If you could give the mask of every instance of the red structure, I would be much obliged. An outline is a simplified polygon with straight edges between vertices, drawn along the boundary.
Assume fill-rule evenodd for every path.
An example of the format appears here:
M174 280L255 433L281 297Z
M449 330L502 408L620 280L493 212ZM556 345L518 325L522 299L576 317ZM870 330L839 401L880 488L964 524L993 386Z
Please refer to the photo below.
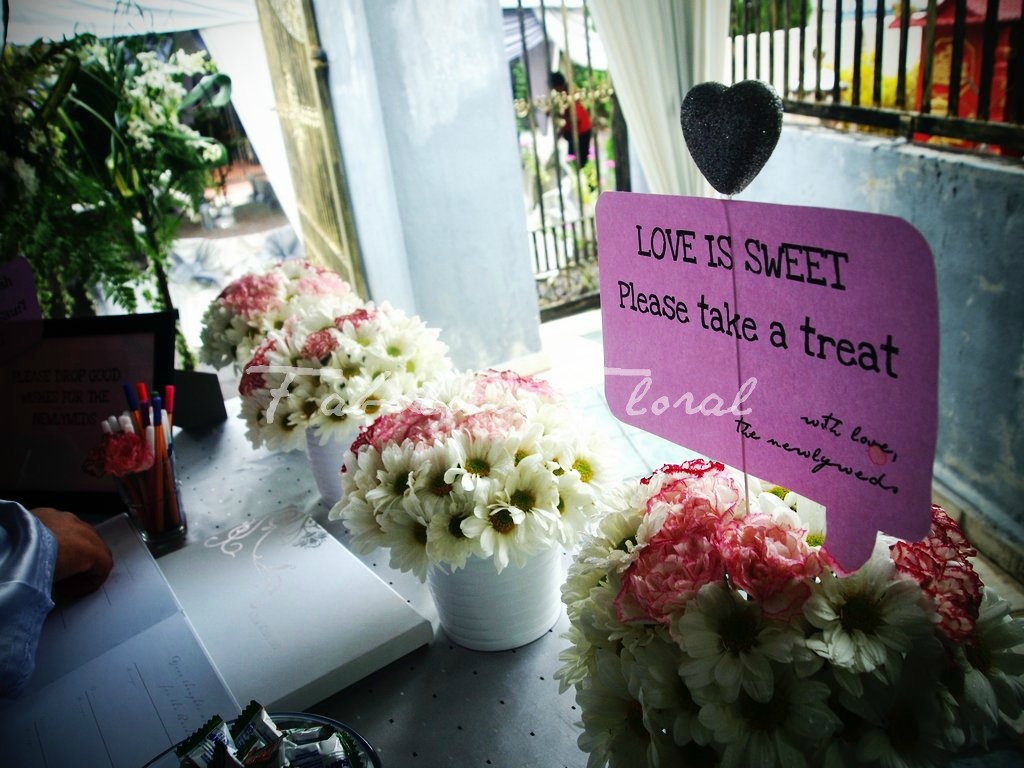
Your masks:
M984 25L988 0L967 0L964 49L960 80L958 118L977 118L984 45ZM1011 34L1014 25L1020 22L1022 15L1022 0L1000 0L998 7L998 31L989 103L988 120L995 122L1004 122L1007 102L1009 62L1013 53ZM956 4L953 0L943 0L937 8L931 94L931 114L947 115L950 98L950 86L954 41L954 28ZM918 111L922 104L922 66L919 70L916 99ZM912 26L925 26L925 16L918 16L911 21ZM928 54L922 40L921 65ZM968 142L954 142L960 146L969 146ZM921 140L934 140L926 136L920 136Z

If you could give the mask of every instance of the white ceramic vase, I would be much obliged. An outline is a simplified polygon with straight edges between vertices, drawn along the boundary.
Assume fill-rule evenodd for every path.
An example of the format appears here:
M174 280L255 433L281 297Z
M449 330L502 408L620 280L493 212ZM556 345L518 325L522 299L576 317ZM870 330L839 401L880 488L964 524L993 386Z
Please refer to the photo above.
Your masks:
M465 568L453 571L440 567L430 567L427 579L439 616L442 627L451 640L466 648L483 651L501 651L519 647L538 639L555 624L561 613L560 587L563 580L561 547L555 546L530 558L522 568L510 564L499 575L491 559L470 558Z
M322 499L329 506L333 506L342 496L341 470L346 452L358 434L358 427L348 430L336 430L326 442L321 445L320 434L311 428L306 430L307 453L312 473Z

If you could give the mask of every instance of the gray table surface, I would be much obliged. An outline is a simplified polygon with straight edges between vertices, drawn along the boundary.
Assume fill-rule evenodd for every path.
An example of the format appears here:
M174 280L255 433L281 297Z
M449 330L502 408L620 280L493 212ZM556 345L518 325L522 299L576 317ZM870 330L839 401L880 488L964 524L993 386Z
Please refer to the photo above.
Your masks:
M409 766L474 766L583 768L588 757L577 747L579 713L571 690L561 695L554 675L567 642L560 635L569 627L564 610L553 628L536 641L518 649L499 652L471 651L452 643L443 632L427 586L413 576L389 567L386 550L358 557L434 625L435 641L307 709L346 723L363 735L377 750L386 768ZM244 522L290 506L304 510L345 545L348 537L341 522L327 520L329 509L320 499L304 453L274 453L251 447L229 400L227 422L201 435L177 434L175 452L189 528L185 545L204 540Z

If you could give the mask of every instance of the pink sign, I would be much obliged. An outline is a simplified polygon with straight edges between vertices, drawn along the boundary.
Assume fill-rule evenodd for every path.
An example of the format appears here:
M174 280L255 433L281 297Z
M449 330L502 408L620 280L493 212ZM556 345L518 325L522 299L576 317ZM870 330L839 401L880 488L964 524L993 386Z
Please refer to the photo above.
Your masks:
M921 235L902 219L866 213L721 200L609 192L602 195L597 207L606 394L612 413L621 420L826 505L826 547L843 568L852 571L868 560L878 531L915 541L928 533L937 421L938 320L932 253Z

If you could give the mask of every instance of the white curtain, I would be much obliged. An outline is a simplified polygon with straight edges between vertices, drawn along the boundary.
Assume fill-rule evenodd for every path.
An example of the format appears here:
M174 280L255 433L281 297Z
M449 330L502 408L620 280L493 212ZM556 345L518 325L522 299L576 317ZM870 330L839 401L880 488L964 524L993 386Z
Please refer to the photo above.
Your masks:
M28 44L40 38L58 39L88 32L102 38L208 28L243 21L257 21L257 13L254 0L169 0L137 0L129 4L119 0L11 0L8 42L14 44Z
M277 113L271 73L258 20L202 29L199 34L219 69L232 79L232 103L248 138L273 189L278 202L296 233L301 237L301 231L296 196L287 156L282 128Z
M682 99L692 86L707 81L725 82L729 4L720 0L591 0L588 5L607 54L612 81L628 127L630 146L634 148L651 193L707 196L713 193L687 152L680 125L679 116Z

